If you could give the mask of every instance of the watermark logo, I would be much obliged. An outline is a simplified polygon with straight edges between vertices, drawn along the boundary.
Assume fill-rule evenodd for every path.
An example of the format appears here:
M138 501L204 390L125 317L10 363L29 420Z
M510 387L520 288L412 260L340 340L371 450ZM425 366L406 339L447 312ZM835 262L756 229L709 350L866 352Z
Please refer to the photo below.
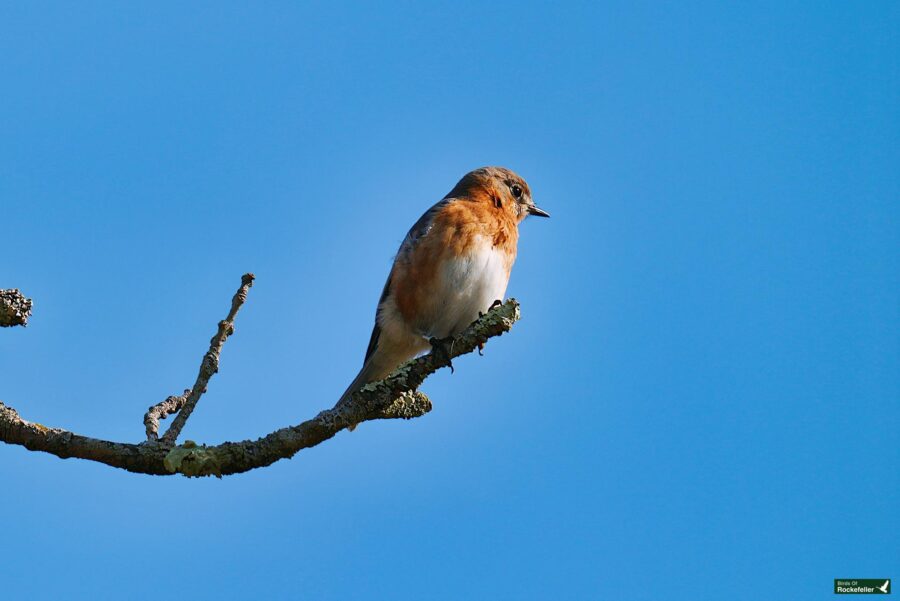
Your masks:
M834 594L891 594L891 579L834 579Z

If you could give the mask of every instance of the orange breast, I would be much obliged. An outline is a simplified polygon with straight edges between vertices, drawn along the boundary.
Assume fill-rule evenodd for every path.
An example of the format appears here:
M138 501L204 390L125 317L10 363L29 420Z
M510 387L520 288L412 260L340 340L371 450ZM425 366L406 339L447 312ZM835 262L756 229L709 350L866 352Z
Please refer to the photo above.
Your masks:
M399 312L408 323L414 324L429 317L441 300L433 298L440 289L438 282L442 262L448 259L463 256L488 242L507 257L506 266L507 278L515 260L518 234L517 224L513 210L506 207L497 207L488 198L454 199L435 216L431 230L402 256L398 256L390 277L390 284Z

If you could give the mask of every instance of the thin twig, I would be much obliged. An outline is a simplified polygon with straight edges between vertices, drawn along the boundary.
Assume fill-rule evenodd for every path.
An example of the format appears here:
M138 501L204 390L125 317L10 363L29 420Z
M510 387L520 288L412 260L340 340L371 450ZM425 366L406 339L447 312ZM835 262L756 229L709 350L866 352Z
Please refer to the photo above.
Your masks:
M219 322L217 331L210 341L210 346L202 361L198 375L195 383L188 393L184 402L169 428L162 438L162 442L167 445L174 445L181 431L197 404L202 394L206 392L208 382L213 375L218 372L220 354L226 340L234 331L234 319L239 310L246 300L249 289L253 284L255 277L251 272L242 276L242 283L232 300L231 308L225 320Z
M144 421L146 432L148 442L152 443L158 441L159 420L166 419L167 416L178 412L184 405L192 389L186 389L182 395L168 397L163 401L149 408L144 417Z

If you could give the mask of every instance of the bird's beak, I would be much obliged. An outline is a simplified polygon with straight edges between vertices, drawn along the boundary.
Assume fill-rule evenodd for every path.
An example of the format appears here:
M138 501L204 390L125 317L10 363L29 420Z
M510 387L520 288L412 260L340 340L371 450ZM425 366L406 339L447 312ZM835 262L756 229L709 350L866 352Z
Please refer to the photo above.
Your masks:
M532 215L549 218L550 214L542 209L534 205L529 205L528 210L529 214Z

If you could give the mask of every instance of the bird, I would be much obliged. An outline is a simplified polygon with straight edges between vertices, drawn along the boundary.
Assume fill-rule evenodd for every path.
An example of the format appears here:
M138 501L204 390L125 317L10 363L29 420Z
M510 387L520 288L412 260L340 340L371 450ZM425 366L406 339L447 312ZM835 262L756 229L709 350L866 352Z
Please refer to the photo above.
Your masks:
M888 589L890 585L890 580L886 580L882 586L877 588L883 592L881 593L888 593Z
M361 370L338 401L338 406L349 401L351 395L368 383L383 379L403 363L444 341L456 336L497 302L502 302L517 253L518 225L529 216L550 217L549 213L535 205L530 188L523 178L507 168L490 166L476 169L464 175L448 194L425 212L413 225L401 243L377 305L375 322Z

